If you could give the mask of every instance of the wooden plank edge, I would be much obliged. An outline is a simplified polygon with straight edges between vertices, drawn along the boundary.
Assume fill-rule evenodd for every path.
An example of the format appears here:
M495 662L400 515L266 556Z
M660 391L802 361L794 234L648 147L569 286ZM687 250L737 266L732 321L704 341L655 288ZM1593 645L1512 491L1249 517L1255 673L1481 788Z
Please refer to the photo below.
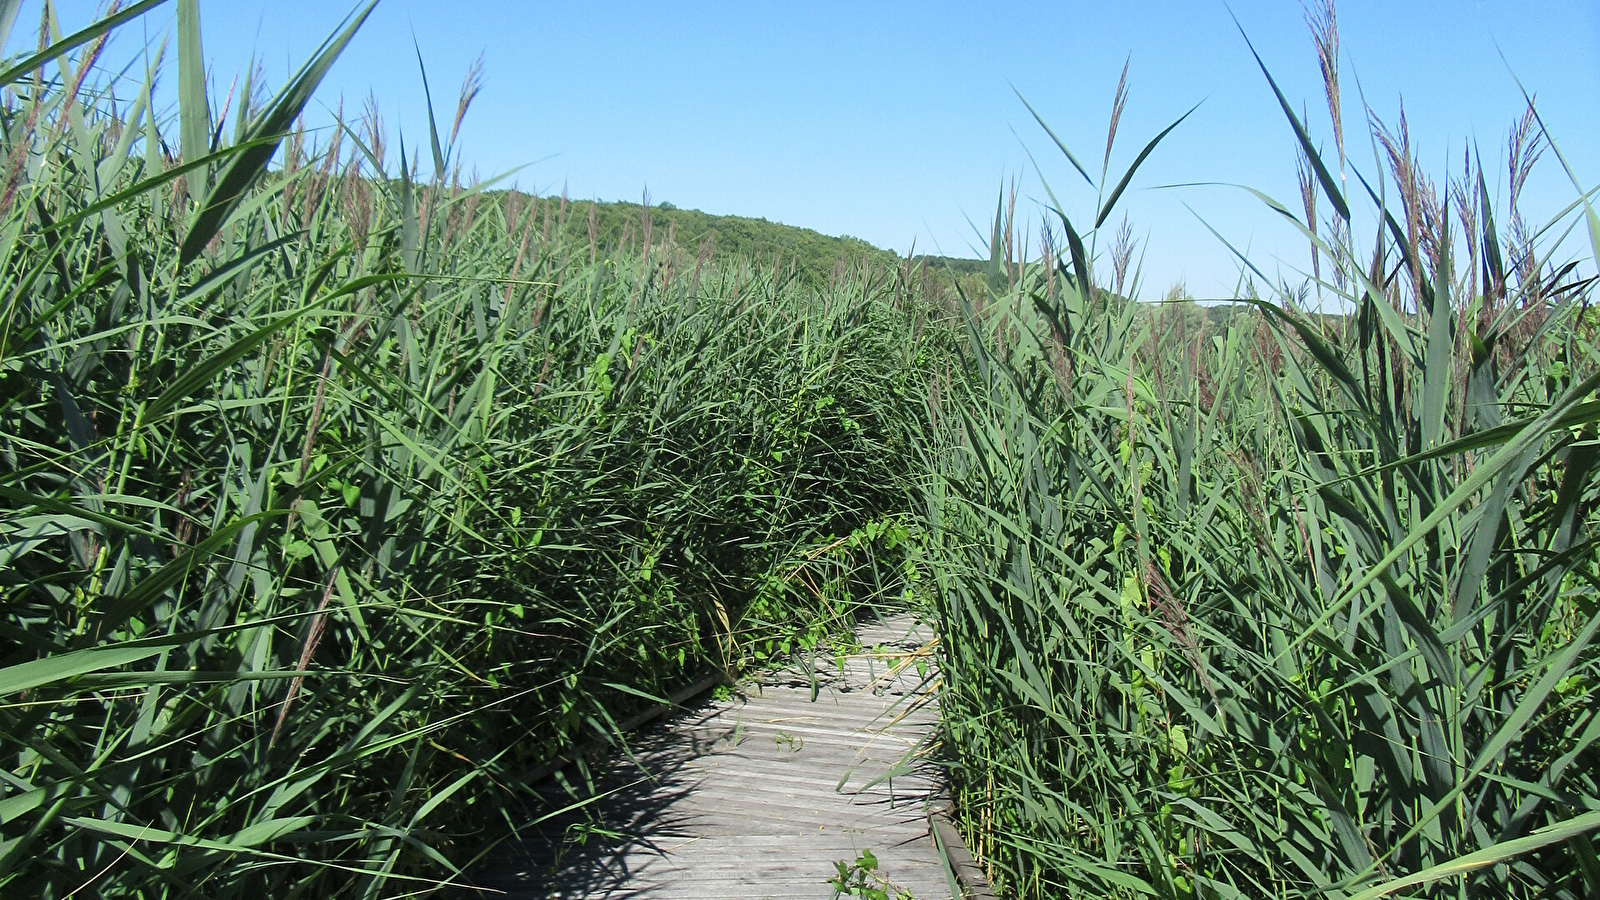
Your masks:
M942 857L947 873L952 876L965 900L997 900L984 872L968 848L951 818L951 808L948 801L929 805L927 816L930 832L936 846Z

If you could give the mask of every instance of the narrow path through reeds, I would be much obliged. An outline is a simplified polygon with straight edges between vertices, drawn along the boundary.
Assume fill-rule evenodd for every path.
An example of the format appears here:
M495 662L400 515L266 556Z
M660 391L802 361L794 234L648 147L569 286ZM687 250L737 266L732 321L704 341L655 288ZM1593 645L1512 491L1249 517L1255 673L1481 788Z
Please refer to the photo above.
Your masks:
M922 900L952 897L943 864L929 833L927 808L943 785L940 773L921 751L938 719L927 687L933 677L932 628L902 614L863 626L857 633L859 648L841 657L822 656L742 684L726 700L710 698L644 730L599 780L594 802L532 827L476 879L480 885L506 891L510 897L831 898L838 862L854 863L867 850L877 859L876 876ZM565 804L574 801L557 783L551 786Z

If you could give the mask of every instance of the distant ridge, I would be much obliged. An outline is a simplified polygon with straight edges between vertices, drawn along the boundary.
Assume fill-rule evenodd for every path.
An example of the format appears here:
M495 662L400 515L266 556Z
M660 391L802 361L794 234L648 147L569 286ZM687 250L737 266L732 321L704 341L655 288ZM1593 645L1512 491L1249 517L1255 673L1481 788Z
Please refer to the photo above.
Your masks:
M652 247L662 247L668 241L692 256L709 243L719 255L736 254L763 261L777 260L787 267L792 264L798 277L817 284L825 283L837 265L869 261L884 265L903 265L904 257L855 237L826 235L815 230L754 217L710 214L696 209L683 209L664 201L648 208ZM599 249L640 246L646 224L646 208L639 202L603 202L534 196L509 192L492 192L522 202L538 203L550 221L550 226L581 242L589 241L592 211L594 241ZM913 260L960 275L985 272L986 260L918 254Z

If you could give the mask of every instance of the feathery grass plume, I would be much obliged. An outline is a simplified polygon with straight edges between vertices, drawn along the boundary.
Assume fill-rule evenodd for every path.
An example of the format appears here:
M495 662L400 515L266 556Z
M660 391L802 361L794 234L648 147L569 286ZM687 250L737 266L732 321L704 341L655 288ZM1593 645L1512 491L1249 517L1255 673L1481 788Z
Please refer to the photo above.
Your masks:
M1132 57L1128 57L1125 61L1114 96L1110 118L1107 131L1107 136L1102 169L1102 181L1109 168L1109 161L1122 114L1125 107L1128 95L1127 73Z
M380 112L379 100L375 92L370 90L359 119L361 137L365 143L365 160L356 160L354 153L351 158L358 163L357 172L361 171L361 166L369 163L374 169L373 175L380 178L387 177L387 131ZM400 163L403 168L408 164L403 158Z
M1451 200L1455 207L1464 238L1467 252L1467 264L1458 287L1461 296L1472 299L1479 299L1478 283L1481 243L1478 239L1479 231L1479 206L1477 195L1477 185L1482 171L1475 165L1471 148L1463 148L1462 174L1458 180L1450 181L1448 191Z
M457 109L452 124L449 137L449 143L453 152L461 125L471 104L482 90L484 83L484 57L481 52L468 69L459 92Z
M1017 180L1013 178L1006 193L1003 226L1001 230L1000 245L1003 254L1004 270L1008 279L1014 283L1018 276L1018 263L1016 223L1015 217L1018 189Z
M1406 224L1406 242L1403 248L1410 266L1411 284L1418 287L1423 284L1425 271L1432 271L1425 263L1438 264L1442 235L1441 229L1449 226L1443 219L1437 192L1432 182L1422 171L1416 152L1412 147L1404 106L1402 101L1396 131L1392 133L1370 109L1369 116L1374 135L1386 153L1390 172L1399 193Z
M305 148L306 127L303 116L297 118L294 127L285 143L282 168L285 182L282 192L283 211L286 218L293 205L294 193L298 179L294 177L297 171L307 163Z
M1538 283L1537 265L1528 226L1521 213L1522 192L1528 177L1544 152L1545 138L1542 129L1538 125L1534 94L1523 114L1512 126L1507 141L1508 188L1509 194L1508 206L1512 251L1510 255L1513 270L1524 285Z
M19 134L7 135L12 145L7 156L7 173L4 189L0 193L0 217L6 216L14 202L24 174L24 163L34 144L40 116L44 108L44 85L43 64L32 72L32 89L27 100L28 112ZM52 8L49 3L42 8L38 39L38 50L43 51L48 44L49 22Z
M1320 282L1321 278L1321 253L1318 246L1317 235L1318 228L1317 207L1317 196L1319 189L1311 163L1304 149L1297 147L1296 156L1296 169L1307 229L1310 233L1310 243L1313 278ZM1302 118L1306 117L1303 109Z
M1311 32L1324 87L1324 93L1340 165L1341 180L1343 180L1346 163L1338 66L1339 66L1340 45L1335 0L1316 0L1312 3L1303 3L1303 12Z
M62 102L63 109L68 110L77 102L85 78L94 67L110 34L103 34L91 42L75 68L70 71L70 78ZM121 6L121 0L112 0L102 14L102 18L115 16ZM64 127L68 117L64 115L58 119L58 127Z
M1114 292L1119 296L1126 296L1125 289L1137 246L1133 236L1131 223L1125 214L1116 233L1112 250L1113 282Z
M222 104L214 116L215 129L206 142L206 152L213 152L219 145L221 130L225 125L228 116L231 111L240 86L238 73L236 72L230 82L228 91L224 96Z
M320 160L317 164L315 176L309 179L304 196L301 214L301 229L310 230L313 215L321 208L324 195L333 183L334 173L341 159L344 135L347 127L344 117L344 106L342 96L335 110L331 141L322 151ZM286 185L286 191L291 189Z

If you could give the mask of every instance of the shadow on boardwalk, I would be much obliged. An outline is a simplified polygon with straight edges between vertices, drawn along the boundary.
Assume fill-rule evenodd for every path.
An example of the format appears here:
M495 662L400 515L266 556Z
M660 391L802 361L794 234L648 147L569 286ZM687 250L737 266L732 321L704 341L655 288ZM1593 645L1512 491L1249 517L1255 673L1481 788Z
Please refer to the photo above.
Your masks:
M840 665L819 659L815 674L797 667L744 686L742 693L726 701L704 701L640 732L631 746L631 758L617 757L591 793L579 785L545 785L553 808L588 797L584 806L522 830L521 841L498 853L474 875L478 884L514 898L831 898L835 861L850 861L868 849L880 860L879 875L922 900L951 897L942 862L927 832L926 805L942 784L937 769L918 752L937 723L936 709L919 694L931 666L926 647L932 631L906 616L866 625L857 633L863 649Z

